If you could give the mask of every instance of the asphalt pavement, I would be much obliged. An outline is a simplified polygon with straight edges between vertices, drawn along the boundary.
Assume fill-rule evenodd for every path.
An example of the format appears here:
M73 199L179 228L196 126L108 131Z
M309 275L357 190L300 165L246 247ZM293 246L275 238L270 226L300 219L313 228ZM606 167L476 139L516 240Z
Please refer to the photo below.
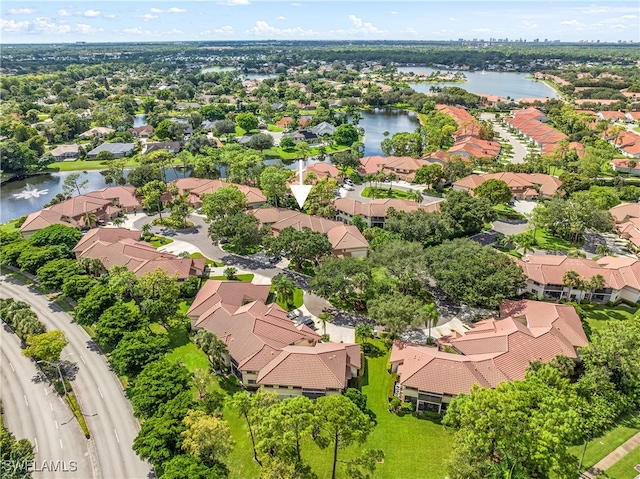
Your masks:
M1 296L26 301L49 330L59 329L64 332L69 343L62 352L62 357L71 354L67 359L74 362L77 369L72 385L81 409L84 415L91 434L89 445L90 458L94 460L93 476L89 475L84 477L111 479L141 479L153 476L149 464L141 460L132 449L133 441L139 430L139 423L133 415L131 406L118 379L112 371L106 360L85 331L65 312L46 298L29 287L1 274L2 284Z
M32 360L22 355L19 338L3 323L0 329L0 381L1 386L0 395L3 404L5 424L9 430L17 439L26 438L35 446L35 461L30 468L34 478L51 478L56 479L73 478L84 479L94 477L88 450L88 442L85 438L76 419L66 403L56 392Z

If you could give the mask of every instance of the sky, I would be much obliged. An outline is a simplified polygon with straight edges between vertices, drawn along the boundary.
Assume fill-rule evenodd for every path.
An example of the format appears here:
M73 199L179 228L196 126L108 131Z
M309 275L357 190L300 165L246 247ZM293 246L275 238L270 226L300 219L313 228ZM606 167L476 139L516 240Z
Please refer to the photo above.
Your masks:
M278 39L297 40L441 40L506 38L531 40L594 41L608 42L623 41L640 41L640 1L595 1L567 0L559 1L485 1L481 0L461 1L453 0L377 1L299 0L294 2L273 0L202 0L198 1L164 0L141 1L83 0L70 2L1 0L0 5L0 44L23 43L183 41L254 40Z

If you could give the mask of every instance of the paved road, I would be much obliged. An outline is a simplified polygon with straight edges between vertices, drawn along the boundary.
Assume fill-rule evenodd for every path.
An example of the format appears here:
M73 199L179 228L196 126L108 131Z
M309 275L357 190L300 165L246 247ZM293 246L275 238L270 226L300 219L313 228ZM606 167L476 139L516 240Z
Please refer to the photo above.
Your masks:
M500 124L494 121L493 126L495 131L513 147L513 156L509 161L514 164L520 164L524 163L524 158L527 156L528 152L527 148L522 144L522 142L510 133Z
M105 359L95 346L86 332L66 313L42 296L21 283L2 275L3 282L1 295L28 302L48 330L57 329L63 330L70 344L63 350L62 356L73 353L69 359L75 361L77 368L76 377L72 384L92 435L92 439L89 446L97 460L99 477L106 479L140 479L151 477L150 466L141 460L132 450L133 441L139 431L139 424L133 415L131 407L116 376L112 373Z
M34 362L21 354L20 341L3 322L0 328L0 381L3 386L0 392L3 404L6 425L17 439L26 438L36 447L36 466L33 474L33 478L73 478L84 479L93 477L93 473L86 440L75 418L63 400L40 373ZM51 473L49 469L58 469Z

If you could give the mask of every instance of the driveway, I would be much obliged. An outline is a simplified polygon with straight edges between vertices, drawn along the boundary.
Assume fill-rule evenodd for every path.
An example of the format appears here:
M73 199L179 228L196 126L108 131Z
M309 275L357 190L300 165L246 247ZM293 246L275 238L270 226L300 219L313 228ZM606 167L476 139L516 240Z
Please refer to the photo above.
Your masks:
M533 210L538 203L534 201L516 200L515 199L515 203L513 207L514 210L524 215L530 215Z
M70 361L74 362L77 370L73 384L74 391L91 433L89 449L97 459L95 476L105 478L140 478L153 477L149 464L141 460L132 449L133 440L137 435L140 427L118 379L111 371L110 367L99 349L84 330L64 311L31 288L5 275L1 275L2 285L1 296L27 301L48 330L58 329L63 331L69 343L62 352L62 356L72 354Z
M509 161L514 164L519 164L524 163L524 159L528 153L528 149L519 139L514 136L503 126L495 119L495 114L489 113L482 113L480 116L481 120L488 121L492 123L495 132L512 146L513 150L513 156Z
M0 392L4 413L4 420L9 430L17 439L26 438L34 445L36 469L42 469L43 462L64 465L67 470L47 473L45 477L58 479L71 478L85 479L98 476L94 472L89 455L88 444L75 417L66 403L55 391L33 361L22 355L19 338L4 324L0 329L0 343L2 347L0 351L0 379L3 386ZM34 472L34 477L44 477L40 473Z

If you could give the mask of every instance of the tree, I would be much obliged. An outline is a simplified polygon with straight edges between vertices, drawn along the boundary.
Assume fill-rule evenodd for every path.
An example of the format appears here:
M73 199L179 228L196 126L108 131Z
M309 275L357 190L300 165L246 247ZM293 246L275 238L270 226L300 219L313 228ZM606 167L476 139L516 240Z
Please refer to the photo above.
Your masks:
M314 426L313 438L321 449L331 446L333 447L332 473L331 478L335 479L339 451L355 443L363 444L372 429L370 418L366 415L347 397L340 395L322 396L316 400L316 410L315 415L317 420Z
M336 144L339 145L351 146L354 143L358 141L359 135L356 127L350 124L346 123L339 126L333 134L332 137Z
M237 269L234 267L228 267L224 269L223 274L227 280L237 280Z
M336 297L342 302L351 304L355 310L364 310L367 288L371 280L371 263L358 258L347 257L345 258L328 258L316 270L315 275L310 281L309 287L312 292L327 299Z
M422 314L425 324L429 328L428 335L429 341L432 337L431 332L432 326L436 325L440 315L436 307L435 303L430 303L423 306L422 310Z
M360 232L364 231L367 227L366 221L362 215L356 214L358 215L353 216L351 220L351 224L357 227Z
M261 151L273 147L274 141L272 136L268 134L262 133L257 133L259 134L252 135L246 145L247 147Z
M307 209L309 214L322 216L324 217L333 219L335 216L335 208L331 205L338 187L337 185L337 181L333 178L326 177L319 180L312 187L306 202ZM311 179L309 174L305 180L305 184Z
M102 313L116 302L115 296L107 286L100 284L95 284L89 291L86 296L79 299L78 304L75 309L75 318L78 323L82 325L91 325L97 321Z
M75 275L65 278L62 285L62 291L64 295L76 301L85 296L95 284L95 280L90 276L82 274L83 275Z
M238 411L241 416L245 419L249 432L253 449L253 458L259 464L261 464L256 447L256 433L255 429L257 424L266 410L278 401L278 396L274 393L270 393L259 390L253 395L246 391L240 391L235 393L229 400L230 406Z
M583 282L577 272L573 270L567 270L563 275L562 279L563 285L569 287L568 299L571 299L573 289L581 289Z
M32 274L35 274L39 268L43 266L47 263L54 260L64 258L69 258L71 255L69 249L63 244L59 245L55 245L39 247L28 245L22 249L16 262L18 267L22 270ZM14 244L20 246L20 241Z
M569 381L561 376L555 368L544 366L536 371L530 371L523 381L503 382L493 389L474 386L470 394L457 395L447 409L443 424L456 430L452 457L449 462L449 474L452 479L459 479L471 477L486 477L482 472L486 465L495 461L507 454L515 461L520 461L525 471L532 477L556 477L571 478L576 476L577 459L569 453L568 447L578 438L581 419L574 407L577 402L576 394Z
M288 189L288 181L294 174L292 170L290 170L273 166L268 166L260 173L260 188L268 199L278 208L278 200L283 198L287 195Z
M231 135L235 133L235 123L231 120L223 119L225 120L219 120L214 123L214 129L216 136Z
M301 448L301 443L304 438L311 433L315 417L314 412L314 404L310 399L304 396L299 396L292 398L288 398L274 404L266 410L257 430L258 450L264 453L298 463L302 463Z
M498 307L503 299L515 297L519 289L524 288L525 282L525 277L520 267L513 262L508 256L489 247L484 247L473 241L466 239L456 239L426 250L425 257L429 273L436 281L439 287L451 298L471 306L480 306L493 308Z
M228 423L218 417L207 415L204 411L196 410L190 410L183 420L187 430L182 432L183 439L182 448L190 454L194 456L199 457L209 463L222 462L232 450L234 445L234 441L231 437L231 432Z
M81 173L69 173L63 182L62 189L65 196L71 196L74 191L77 191L78 196L82 194L81 189L85 188L88 183L87 179L80 181Z
M250 252L255 248L259 246L263 238L264 230L259 227L259 221L256 216L242 211L232 215L221 217L211 222L208 231L210 237L215 243L225 238L229 244L233 246L238 255Z
M162 220L162 212L163 208L162 199L163 194L167 192L167 185L163 181L155 180L147 183L136 190L137 194L142 195L143 198L142 203L144 208L152 211L154 210L158 212L161 220Z
M214 334L214 333L200 328L193 337L194 344L203 350L216 371L220 371L225 367L228 351L226 343L220 339Z
M188 201L189 193L186 191L180 194L177 187L174 183L169 189L172 198L168 203L170 210L170 216L173 222L180 227L185 228L187 227L187 223L186 218L189 216L193 209Z
M202 212L206 215L207 221L211 222L221 217L234 215L243 211L247 206L247 197L235 185L219 188L214 194L206 194L203 198Z
M390 336L396 338L402 335L408 327L417 325L420 321L420 305L416 303L416 299L409 296L397 294L383 294L376 298L369 300L367 303L368 314L379 324L384 325Z
M302 269L303 262L308 261L318 266L320 259L330 255L333 249L326 234L312 231L309 227L305 227L300 231L290 227L283 229L277 237L269 237L264 240L265 251L270 255L277 256L282 254L292 261L298 270Z
M74 248L78 242L82 237L82 233L76 228L59 224L54 224L37 231L30 236L28 242L34 246L41 246L64 245L70 250Z
M319 319L323 327L323 335L327 336L326 335L326 324L332 322L334 318L328 313L329 312L324 311L318 315L318 319Z
M131 402L136 416L145 419L150 417L164 404L168 402L182 392L188 390L190 382L191 375L187 369L178 365L178 364L163 358L147 364L136 379L131 389Z
M178 311L180 299L180 286L177 279L177 275L169 276L165 270L158 268L155 271L145 274L141 277L137 281L135 294L139 304L141 312L147 316L153 322L160 322L168 326L168 319Z
M280 140L279 146L283 149L285 150L292 149L295 147L295 143L293 139L294 138L286 137Z
M506 204L510 202L513 197L513 194L507 183L502 180L492 178L487 180L475 188L474 191L475 195L480 198L487 198L492 205Z
M258 120L253 113L245 112L247 113L240 113L236 116L235 121L238 127L248 132L257 129L258 125Z
M37 270L37 276L42 287L47 290L54 291L60 290L64 281L68 278L82 272L82 271L76 260L68 259L58 259L47 262Z
M297 463L275 456L267 456L263 462L261 472L260 479L317 479L317 476L306 463L302 462Z
M219 106L212 104L208 104L201 107L199 111L203 118L209 121L220 120L224 119L225 114L223 110Z
M331 156L331 162L335 165L343 168L347 171L350 169L354 170L360 167L360 157L356 154L349 151L340 151L342 152L337 152Z
M295 148L296 152L303 158L304 162L310 154L311 153L311 149L309 145L306 141L301 141L296 144Z
M368 324L358 324L355 329L355 336L364 342L368 342L369 339L373 338L374 331L372 326Z
M63 331L57 330L47 332L33 335L26 336L26 343L27 347L23 350L23 355L38 360L42 360L51 362L55 362L59 361L61 352L68 343Z
M30 467L35 457L35 453L34 446L25 438L17 440L15 438L4 425L0 425L0 476L9 479L29 479L33 476Z
M295 287L295 283L287 276L283 274L278 274L272 278L272 287L278 297L282 299L283 303L288 306L293 304L293 300Z
M225 466L217 463L212 465L203 462L199 457L188 455L176 455L163 464L163 470L162 479L226 479L228 476L228 472Z
M127 182L137 188L141 188L147 184L156 181L162 182L163 177L162 170L158 165L152 164L144 164L132 170L131 170L127 176Z
M134 377L141 372L145 365L162 357L169 350L169 339L167 333L159 334L154 334L144 330L138 330L124 333L122 338L112 352L110 358L111 363L118 374L130 377Z
M95 326L95 341L100 345L110 350L116 347L126 334L132 332L145 328L148 324L147 319L140 314L138 306L134 304L130 305L122 301L119 301L112 306L108 308L101 314L99 319Z
M488 200L483 198L475 198L465 191L454 191L448 192L446 200L442 202L440 210L442 218L452 232L452 237L468 236L479 233L484 226L484 222L490 222L496 219L497 215L495 211Z

